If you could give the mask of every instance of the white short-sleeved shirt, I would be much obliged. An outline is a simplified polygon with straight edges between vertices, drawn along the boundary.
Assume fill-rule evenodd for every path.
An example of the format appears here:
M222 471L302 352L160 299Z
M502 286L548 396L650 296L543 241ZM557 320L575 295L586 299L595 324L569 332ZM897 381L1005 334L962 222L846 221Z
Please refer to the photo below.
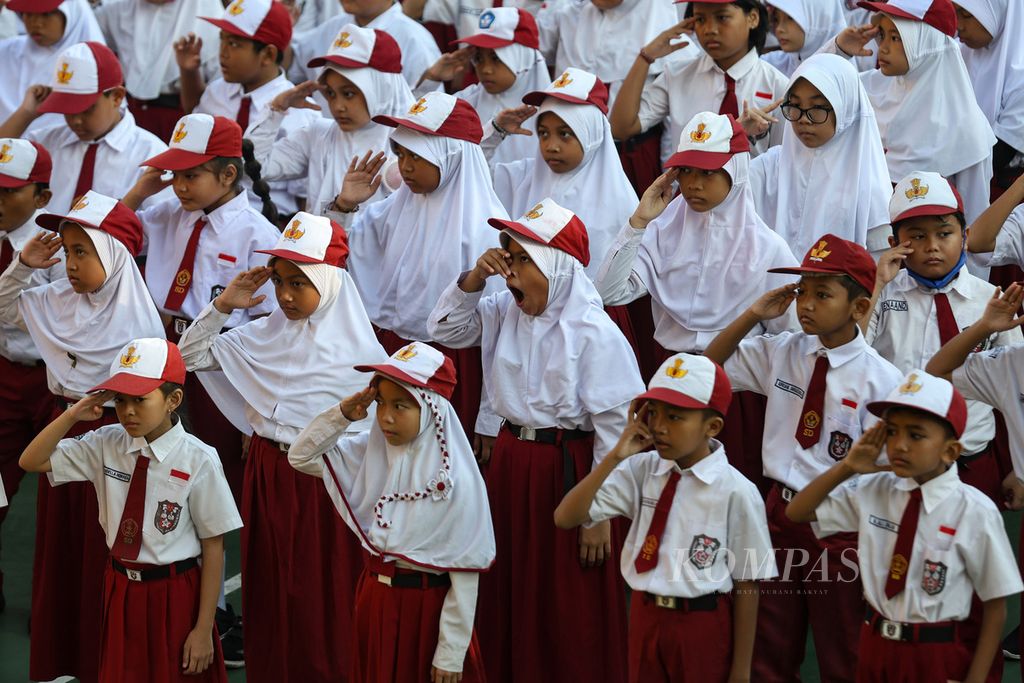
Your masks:
M241 527L242 521L236 507L216 450L186 432L178 421L167 433L150 443L143 438L133 438L118 424L105 426L76 438L60 440L50 460L52 470L50 477L53 484L81 481L92 481L98 497L100 526L104 529L108 548L112 548L116 540L137 458L150 457L146 478L146 497L142 528L142 546L136 562L163 565L199 556L201 552L200 539L218 536Z
M798 332L784 332L774 336L763 336L742 340L735 354L724 365L734 391L753 391L768 397L762 448L763 471L765 476L795 490L802 488L845 456L849 448L877 419L866 410L869 402L883 400L902 380L902 373L867 344L858 327L855 340L833 349L825 349L817 337ZM795 437L802 416L805 397L817 358L821 354L828 356L830 369L827 375L823 420L818 443L808 449L801 448Z
M884 593L901 520L912 490L919 486L912 478L901 478L889 472L863 475L836 489L816 510L820 536L841 532L859 532L858 551L862 585L867 602L885 618L907 623L932 623L966 619L970 613L972 594L976 592L983 602L1019 593L1024 588L1000 513L993 503L977 489L961 482L955 464L949 470L921 486L922 503L904 590L889 600Z
M142 162L167 150L166 144L151 133L137 126L131 113L125 109L118 124L98 141L92 188L96 192L115 198L123 197L133 186L143 171ZM25 137L39 143L49 151L53 162L50 186L53 195L46 209L49 213L65 214L70 210L82 165L89 143L82 141L67 125L62 124L28 132ZM172 194L169 188L144 202L143 206L149 206Z
M674 461L663 459L655 452L638 453L616 467L599 489L589 510L591 522L598 522L618 516L629 517L632 522L622 550L620 566L623 576L632 589L664 596L693 598L715 592L726 593L732 590L734 581L770 579L778 575L768 529L764 504L756 487L728 463L723 445L712 439L712 453L689 468L680 470ZM657 504L673 470L681 473L658 550L658 564L651 570L640 575L633 564L645 541Z
M985 266L1024 265L1024 205L1019 205L1010 214L997 235L995 248L993 252L976 255Z
M996 347L986 352L970 354L963 365L952 373L952 382L967 400L982 401L1001 411L1007 426L1013 467L1017 477L1024 480L1024 345L1018 344L1007 347Z
M537 0L506 0L498 6L493 0L427 0L423 10L422 22L435 22L454 26L458 37L463 38L479 32L479 18L482 12L495 6L521 8L535 14L541 7L557 4L558 0L544 3Z
M943 288L935 290L919 285L904 268L882 291L875 307L866 338L879 354L905 373L916 368L923 368L941 347L934 296L938 292L946 294L959 330L963 330L981 317L994 290L994 286L972 275L964 268L954 280ZM967 428L961 440L966 455L982 452L995 435L995 424L991 407L976 401L969 401ZM1018 328L1010 331L991 335L975 351L984 351L996 346L1005 346L1024 341Z
M177 274L195 223L204 213L200 211L185 211L176 197L139 212L148 246L145 279L159 312L192 320L241 272L267 264L268 255L255 253L256 249L274 249L280 232L257 211L250 206L247 196L244 192L205 216L208 222L201 232L196 252L191 285L179 311L167 311L164 306L173 281ZM272 286L268 281L257 293L268 296L264 302L252 308L235 310L228 319L227 327L236 327L258 316L270 313L277 306Z
M710 56L703 54L696 59L683 63L670 63L654 81L644 89L638 114L642 130L646 131L664 121L667 127L667 135L663 137L662 154L663 163L674 152L684 128L694 115L703 111L718 112L726 92L725 73ZM763 107L782 97L788 84L788 78L772 65L758 57L756 50L751 50L727 71L734 80L738 111L742 113L744 100L752 107ZM767 150L770 145L780 144L783 126L773 125L770 134L752 145L751 153L755 156Z

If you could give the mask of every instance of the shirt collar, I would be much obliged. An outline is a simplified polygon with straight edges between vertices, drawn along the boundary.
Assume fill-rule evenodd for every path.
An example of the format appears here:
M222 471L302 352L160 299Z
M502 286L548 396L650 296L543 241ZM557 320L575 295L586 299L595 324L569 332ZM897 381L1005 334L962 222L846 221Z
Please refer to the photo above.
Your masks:
M723 445L717 439L710 439L711 453L686 470L678 467L674 460L660 459L654 470L654 476L663 476L675 471L685 474L690 473L704 483L710 485L714 483L725 469L728 464Z
M89 142L81 141L70 128L65 128L63 146L67 147L78 143L87 145L92 144L107 144L117 152L122 152L132 145L133 139L132 132L136 126L134 117L127 108L122 108L120 121L105 135L98 140Z
M823 350L828 358L830 367L837 368L858 357L868 347L859 326L855 326L856 335L854 339L841 346L829 349L824 348L817 337L808 337L813 343L809 344L805 355L816 355Z
M933 295L940 293L948 293L953 291L961 295L965 298L970 298L976 294L972 287L971 276L964 267L958 276L945 286L938 289L927 288L913 279L905 269L901 269L891 285L895 292L905 292L917 290L924 294Z
M250 97L254 113L265 108L274 97L282 91L293 86L280 68L277 77L247 93L244 92L241 84L235 84L231 97L232 101L237 98L240 102L243 97Z
M171 429L152 442L147 442L144 437L135 437L131 439L127 452L129 453L140 452L147 455L151 453L158 462L162 462L172 453L177 450L180 442L184 436L185 432L179 419L171 418L175 421Z
M728 73L734 80L738 81L749 73L757 64L760 58L757 53L756 49L751 49L742 58L726 71L722 70L708 54L704 55L706 69L721 74Z
M948 470L920 486L912 477L898 478L894 488L908 492L917 488L921 489L923 505L926 513L930 513L950 495L960 487L961 483L958 474L957 466L954 462Z
M247 210L250 206L248 200L247 193L244 189L235 197L208 214L206 214L201 210L191 212L188 217L189 227L201 218L205 218L209 227L215 232L219 232L232 223L238 214Z
M392 5L384 12L379 15L365 26L364 28L375 29L382 29L390 22L392 14L402 11L399 3L392 3Z

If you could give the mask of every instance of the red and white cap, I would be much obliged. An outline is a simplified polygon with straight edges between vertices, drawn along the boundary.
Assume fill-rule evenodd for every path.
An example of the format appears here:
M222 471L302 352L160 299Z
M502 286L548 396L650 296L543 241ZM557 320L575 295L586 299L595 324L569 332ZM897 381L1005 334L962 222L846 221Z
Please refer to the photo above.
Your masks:
M182 357L178 348L175 344L164 339L154 338L142 338L131 341L122 348L111 364L111 377L88 392L111 391L132 396L142 396L157 389L166 382L184 384L186 372Z
M110 89L125 84L121 63L109 48L99 42L83 42L72 45L62 52L55 61L51 81L51 92L38 108L39 113L77 114L83 112L93 105L103 93Z
M402 73L401 49L395 40L389 35L379 30L359 27L353 24L346 24L340 31L332 43L327 55L315 58L309 61L307 66L311 68L332 64L345 68L359 68L368 67L386 73Z
M545 198L516 221L492 218L487 221L492 226L500 230L507 230L537 242L562 251L574 257L585 267L590 263L589 237L584 224L573 212L559 205L550 198Z
M711 409L725 417L732 400L732 390L730 382L723 368L707 357L683 353L678 353L671 356L661 365L652 378L646 392L637 397L637 400L658 400L681 408L692 409Z
M706 170L716 170L721 168L736 154L750 151L749 143L746 133L732 116L706 112L702 112L695 115L683 128L676 152L667 161L664 167L691 167Z
M539 30L533 15L526 10L509 7L498 7L485 10L480 14L477 33L452 42L455 43L465 43L472 46L492 49L516 44L535 49L539 49Z
M422 342L413 342L394 353L385 363L366 365L355 365L355 370L362 372L373 372L407 384L432 390L450 400L457 380L453 362L439 351Z
M271 0L234 0L226 8L220 18L199 17L228 33L277 47L282 53L287 49L291 40L293 27L291 18L287 9L282 3Z
M891 223L917 216L934 216L963 213L964 209L962 198L956 189L946 178L936 172L915 171L902 179L897 183L889 203L889 210Z
M955 37L957 32L957 20L955 8L951 0L893 0L889 2L867 0L863 0L857 3L859 7L887 14L891 16L925 23L951 37Z
M55 11L63 2L63 0L10 0L3 6L7 9L13 12L24 13L36 13L40 14Z
M574 67L569 67L545 89L528 93L521 99L524 103L540 107L546 97L551 97L576 104L590 104L599 108L604 114L608 114L608 101L609 97L607 85L591 73Z
M463 140L479 144L483 136L483 132L479 117L472 105L460 98L441 92L430 92L417 100L410 108L404 117L380 115L373 117L372 121L392 127L405 127L426 134Z
M262 253L305 264L322 263L344 268L349 251L346 233L340 225L326 217L314 215L300 211L294 215L280 237L274 248L269 250L256 250L256 253Z
M196 167L218 157L240 158L242 154L242 130L236 122L226 117L203 114L190 114L179 119L171 138L168 150L143 162L139 166L147 166L169 171L178 171Z
M867 409L876 416L883 417L886 410L891 408L906 407L926 412L948 422L958 438L964 433L967 421L967 407L965 399L949 381L929 374L922 370L912 370L906 376L901 384L891 391L885 400L867 403Z
M847 275L871 293L874 289L877 265L864 246L841 238L833 234L824 234L808 251L799 267L785 267L769 269L770 273L836 275Z
M123 203L115 199L90 190L77 201L66 215L42 214L36 218L36 223L44 228L56 232L64 222L71 222L86 228L94 228L107 233L121 242L133 256L137 256L141 251L143 239L142 225L136 213Z
M18 138L0 138L0 188L18 188L35 183L49 183L52 169L52 159L47 150L40 143Z

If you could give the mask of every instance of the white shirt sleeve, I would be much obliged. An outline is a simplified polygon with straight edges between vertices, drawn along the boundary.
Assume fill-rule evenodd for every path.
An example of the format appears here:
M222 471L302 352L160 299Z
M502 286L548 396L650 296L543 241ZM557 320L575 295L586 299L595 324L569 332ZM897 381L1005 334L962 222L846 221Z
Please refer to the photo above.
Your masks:
M539 34L539 49L547 64L553 68L556 62L557 51L560 35L559 15L562 10L555 8L543 8L538 14L536 18Z
M230 316L217 310L212 301L206 307L181 336L178 344L183 360L188 371L206 370L216 370L221 368L212 351L213 346L221 330Z
M670 112L669 97L669 85L668 80L670 71L667 69L651 82L647 82L644 88L639 109L637 114L641 125L641 131L645 132L667 118Z
M211 461L196 475L188 499L189 514L200 539L216 537L242 527L242 521L235 505L231 490L220 465Z
M772 543L770 538L764 503L754 485L745 479L740 487L730 495L728 510L728 535L727 546L736 558L731 576L735 581L748 581L769 579L778 575Z
M439 623L439 636L432 663L434 667L451 672L462 672L465 656L471 640L476 608L479 580L479 572L449 572L451 584L442 606Z
M965 570L978 597L983 601L1001 598L1020 593L1022 589L1021 578L1013 552L1006 534L1002 516L990 501L985 500L987 504L979 513L979 517L983 517L985 532L975 537L971 544L971 551L963 554Z
M1013 346L1009 347L997 347L986 352L970 354L962 366L953 371L951 379L954 386L961 392L965 399L982 401L1000 410L1019 410L1016 394L1008 390L1007 379L1019 377L1021 364L1024 360L1024 346Z
M307 126L291 131L284 137L277 139L287 112L277 112L266 106L265 112L249 129L246 136L254 143L254 155L262 166L261 177L268 181L280 181L307 177L309 166L309 151L311 147L307 139L312 128Z
M782 339L788 336L784 333L773 337L760 336L748 338L741 341L735 352L723 365L731 384L733 392L750 391L764 395L768 394L768 388L765 384L770 373L770 355L772 348Z
M648 293L647 287L633 269L640 246L647 229L635 229L627 223L622 229L610 248L598 273L595 284L604 304L610 306L627 304L640 298Z
M595 431L594 452L594 462L595 466L614 448L628 423L628 410L632 401L628 401L618 406L598 414L592 415L591 419Z
M22 291L28 287L34 270L20 262L20 251L14 255L12 262L0 277L0 321L13 325L27 331L24 319L20 310L20 296Z
M453 348L466 348L479 344L482 336L482 317L477 307L485 290L478 292L465 292L459 288L459 282L454 282L445 289L430 316L427 323L428 334L436 341Z
M859 506L858 491L861 485L867 483L867 478L873 475L865 475L862 481L848 482L836 487L822 503L815 510L818 526L817 536L822 537L841 532L856 532L859 528Z
M49 477L51 484L57 485L70 482L90 481L95 483L103 471L103 460L104 432L92 431L75 438L66 438L59 441L50 459L51 471Z
M1024 265L1024 205L1017 207L1008 217L997 236L995 248L987 265L991 266L1012 265Z
M638 473L634 471L634 463L639 459L635 456L619 464L604 481L596 493L589 509L590 522L595 523L621 516L632 519L638 509L641 495L642 479L638 481Z
M313 419L301 432L289 449L288 454L289 464L298 471L319 478L323 478L323 454L336 445L351 423L343 414L338 405L332 405Z

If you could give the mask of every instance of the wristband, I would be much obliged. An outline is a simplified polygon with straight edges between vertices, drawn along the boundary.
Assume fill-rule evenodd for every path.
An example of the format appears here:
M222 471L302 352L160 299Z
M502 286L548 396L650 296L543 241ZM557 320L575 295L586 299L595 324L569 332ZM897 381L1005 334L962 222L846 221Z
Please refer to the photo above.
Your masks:
M491 124L493 128L498 134L502 140L506 139L510 133L499 126L495 119L491 119Z
M649 65L653 65L656 60L647 54L644 48L639 51L638 56L642 59Z

